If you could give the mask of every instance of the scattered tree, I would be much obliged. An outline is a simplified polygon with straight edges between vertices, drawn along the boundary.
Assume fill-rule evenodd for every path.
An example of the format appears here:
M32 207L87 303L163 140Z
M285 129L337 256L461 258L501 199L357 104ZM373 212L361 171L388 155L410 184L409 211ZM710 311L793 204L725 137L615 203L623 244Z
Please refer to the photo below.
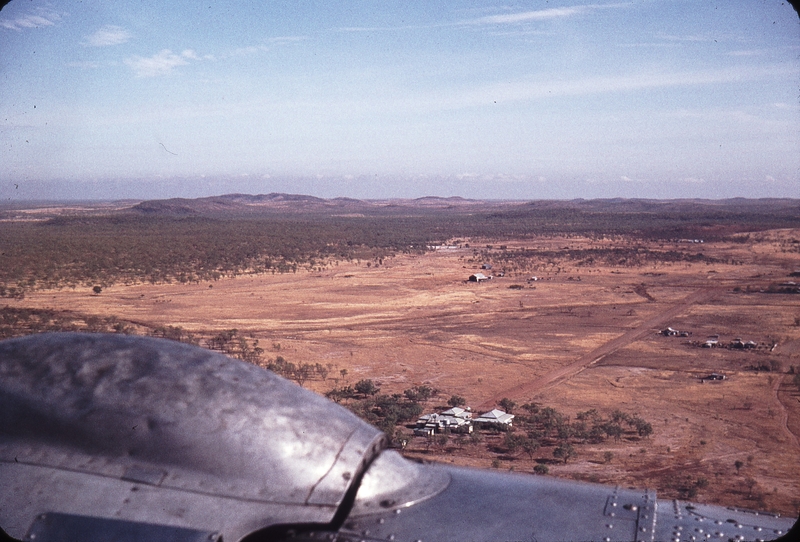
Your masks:
M371 379L364 379L357 382L354 388L356 392L361 394L365 397L375 395L379 390Z
M508 413L512 413L514 408L517 404L515 402L508 398L503 398L499 403L499 404L503 409L504 411Z
M553 456L558 459L563 459L565 465L569 459L577 455L576 451L572 445L566 442L562 442L553 452Z
M448 405L452 407L462 407L466 404L466 400L462 396L456 395L452 395L448 401Z

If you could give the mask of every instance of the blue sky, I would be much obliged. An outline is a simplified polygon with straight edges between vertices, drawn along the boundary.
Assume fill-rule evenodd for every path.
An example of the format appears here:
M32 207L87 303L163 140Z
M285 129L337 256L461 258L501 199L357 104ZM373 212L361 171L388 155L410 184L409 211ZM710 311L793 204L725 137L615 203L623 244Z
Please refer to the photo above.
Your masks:
M235 192L285 192L363 198L442 196L506 199L626 197L667 198L800 197L800 19L789 4L778 0L638 0L618 2L425 0L329 2L63 1L13 0L0 11L0 195L2 201L51 198L87 199L194 197Z

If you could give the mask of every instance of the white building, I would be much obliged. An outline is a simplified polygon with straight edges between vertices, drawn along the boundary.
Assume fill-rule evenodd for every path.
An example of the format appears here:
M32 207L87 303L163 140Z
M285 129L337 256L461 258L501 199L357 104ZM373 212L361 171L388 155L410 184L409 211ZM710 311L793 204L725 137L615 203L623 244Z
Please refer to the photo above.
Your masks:
M513 423L513 419L515 416L498 409L494 409L483 414L474 420L474 423L480 426L494 426L503 429L507 429L511 427Z
M454 407L442 413L427 414L420 417L417 421L414 431L415 435L427 436L448 431L454 433L458 432L471 433L473 429L472 422L472 414L470 410L458 407Z

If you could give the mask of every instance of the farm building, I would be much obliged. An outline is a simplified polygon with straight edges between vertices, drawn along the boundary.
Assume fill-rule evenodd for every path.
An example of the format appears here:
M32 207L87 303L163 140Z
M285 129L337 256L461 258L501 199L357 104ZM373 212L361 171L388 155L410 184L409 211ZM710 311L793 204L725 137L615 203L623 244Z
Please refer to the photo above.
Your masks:
M414 432L415 435L424 436L428 436L449 431L455 433L471 433L473 429L471 417L472 413L468 410L458 407L454 407L440 414L438 413L427 414L422 416L417 420Z
M716 373L710 373L710 374L699 378L701 382L710 381L719 381L726 380L727 376L722 374Z
M515 416L498 409L494 409L483 414L474 420L474 423L479 427L496 427L505 430L512 427L513 419Z
M492 277L488 277L481 273L476 273L472 275L471 274L468 280L472 282L480 282L488 280L492 279L490 278Z

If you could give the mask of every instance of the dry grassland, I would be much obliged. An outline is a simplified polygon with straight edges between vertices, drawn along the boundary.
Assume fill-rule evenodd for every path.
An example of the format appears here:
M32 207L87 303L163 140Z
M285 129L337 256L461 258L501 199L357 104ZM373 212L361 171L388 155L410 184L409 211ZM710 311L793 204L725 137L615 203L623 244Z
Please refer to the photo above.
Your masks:
M89 289L30 292L24 300L8 300L9 306L68 310L147 324L178 326L200 335L233 328L259 342L269 356L283 355L289 361L328 364L335 368L328 380L305 383L320 392L330 389L344 368L347 383L371 377L389 394L423 383L443 391L433 404L443 404L451 394L463 395L475 409L491 409L502 396L520 403L534 401L571 415L594 408L606 414L618 408L653 423L652 437L580 446L578 457L566 464L550 461L550 474L615 484L654 488L664 496L677 496L675 486L681 477L707 478L694 500L796 514L800 503L800 396L787 371L793 365L800 371L800 295L761 293L771 283L786 282L791 271L800 267L800 252L782 252L788 239L800 237L800 231L780 230L751 235L745 243L674 244L671 249L697 252L737 264L674 263L643 267L576 266L565 258L537 274L542 280L527 282L528 275L498 277L481 285L464 281L480 268L471 248L443 249L420 256L395 256L379 266L341 263L322 272L249 276L194 284L111 286L94 296ZM413 437L405 453L413 456L462 464L530 472L534 463L525 454L510 456L457 442L442 448L428 446L422 437ZM556 238L506 244L509 249L613 246L622 241ZM695 343L717 334L723 345L738 337L759 343L758 349L701 348ZM688 337L663 337L656 332L667 326L693 333ZM753 371L750 366L777 361L784 372ZM727 375L726 381L701 383L699 378L714 371ZM538 458L552 458L552 450L540 449ZM469 240L475 246L484 246L492 240ZM614 455L606 462L604 451Z

